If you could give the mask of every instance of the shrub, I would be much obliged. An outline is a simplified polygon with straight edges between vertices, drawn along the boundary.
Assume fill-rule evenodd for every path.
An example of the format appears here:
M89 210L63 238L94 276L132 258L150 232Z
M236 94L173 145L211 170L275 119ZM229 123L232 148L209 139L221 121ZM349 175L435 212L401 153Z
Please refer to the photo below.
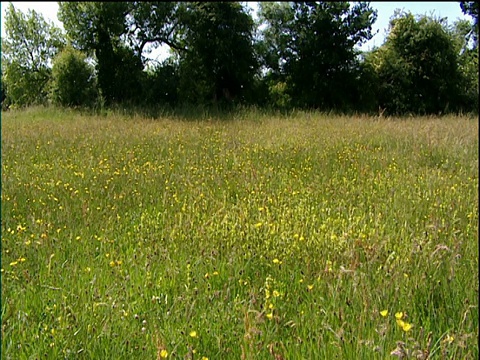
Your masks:
M89 106L93 104L96 94L93 68L86 61L86 56L81 52L75 49L71 46L67 46L62 52L60 52L54 60L51 83L50 98L54 104L64 106Z

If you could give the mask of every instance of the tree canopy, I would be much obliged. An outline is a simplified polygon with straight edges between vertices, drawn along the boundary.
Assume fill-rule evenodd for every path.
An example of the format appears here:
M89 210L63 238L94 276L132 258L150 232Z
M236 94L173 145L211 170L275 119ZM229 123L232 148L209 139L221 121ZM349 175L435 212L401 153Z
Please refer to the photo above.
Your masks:
M230 101L239 97L251 86L257 67L253 46L253 20L239 3L231 2L199 2L195 3L186 3L183 10L181 42L185 51L178 52L180 65L180 88L186 99L195 102L215 102L219 100Z
M294 3L260 3L260 17L266 27L263 36L265 65L271 74L285 81L290 96L296 105L319 108L345 108L347 102L356 101L346 89L351 89L355 93L358 86L355 82L358 63L356 46L372 37L371 29L376 17L376 12L365 2L356 3L352 8L349 2L296 2Z
M469 34L467 35L472 36L474 44L474 47L477 48L478 46L478 29L479 3L476 1L460 1L460 5L463 13L467 15L469 15L473 18L473 22L471 26L471 30Z
M459 86L462 76L458 64L458 53L453 38L447 30L443 21L421 16L416 19L411 13L403 13L399 12L390 20L390 32L384 45L372 53L379 80L379 104L393 113L413 113L430 114L448 111L449 107L459 106Z
M22 106L45 102L48 94L48 83L50 79L52 59L65 45L65 41L60 29L45 20L42 15L32 10L25 14L18 10L10 2L5 17L5 27L6 37L2 39L2 87L7 88L7 103L17 106Z
M86 55L78 50L74 49L71 45L67 45L55 58L53 64L50 91L50 97L54 104L69 107L75 107L92 104L95 100L94 77L94 73L92 68L86 61Z
M253 104L283 109L298 108L343 111L376 112L379 107L388 113L403 114L408 113L435 114L453 111L478 111L478 3L462 1L459 5L464 13L472 16L472 21L459 21L449 25L445 20L398 11L392 17L387 38L382 46L367 52L360 51L358 46L371 39L377 13L369 2L261 2L255 19L244 3L238 2L59 2L58 16L64 27L64 33L33 10L25 14L9 5L5 22L6 36L2 41L2 105L26 106L49 101L64 106L96 104L151 107L190 104L213 106L229 106L233 104ZM164 62L155 62L147 58L149 52L161 46L170 48L169 56Z

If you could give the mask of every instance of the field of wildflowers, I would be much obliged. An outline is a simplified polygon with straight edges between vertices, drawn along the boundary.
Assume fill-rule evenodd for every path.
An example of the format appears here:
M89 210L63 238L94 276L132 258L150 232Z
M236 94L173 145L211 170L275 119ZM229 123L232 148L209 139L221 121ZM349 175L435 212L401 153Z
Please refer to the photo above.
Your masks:
M313 113L296 113L289 116L262 115L253 111L223 119L184 120L172 118L152 119L119 115L89 116L74 112L40 108L2 113L2 190L1 194L2 236L2 359L332 359L384 359L388 358L443 359L478 359L478 118L459 117L394 119L330 116Z

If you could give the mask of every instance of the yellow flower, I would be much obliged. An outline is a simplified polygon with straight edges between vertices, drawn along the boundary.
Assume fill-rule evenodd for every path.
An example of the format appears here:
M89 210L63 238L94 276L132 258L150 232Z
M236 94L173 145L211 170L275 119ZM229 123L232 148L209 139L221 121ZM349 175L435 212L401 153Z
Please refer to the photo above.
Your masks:
M258 228L262 226L263 225L262 222L259 222L255 224L255 227Z
M314 286L312 283L311 285L307 285L308 292L309 290L310 292L313 288Z
M386 317L388 314L388 310L384 310L380 312L380 313L382 317Z
M277 290L273 290L273 294L272 292L273 297L279 297L280 295L280 294Z
M267 289L265 289L265 298L268 299L270 298L270 291Z
M14 266L18 264L18 262L16 261L14 261L10 263L10 266Z
M197 332L195 331L191 331L189 334L190 337L195 338L197 337Z
M267 314L266 313L266 317L269 319L272 319L273 317L273 313L271 312Z
M283 262L281 261L277 258L275 258L274 260L273 258L273 263L276 264L280 264Z
M208 357L202 356L201 360L209 360Z
M449 333L443 341L442 341L443 343L448 342L450 345L454 340L455 339L453 335L449 335Z
M397 320L401 320L403 317L403 312L397 312L396 314L395 312L395 317Z
M162 349L160 353L160 357L163 358L167 358L168 354L168 351L164 349Z
M404 330L402 331L408 332L413 326L412 324L405 322L402 320L398 318L396 320L398 326L402 328Z

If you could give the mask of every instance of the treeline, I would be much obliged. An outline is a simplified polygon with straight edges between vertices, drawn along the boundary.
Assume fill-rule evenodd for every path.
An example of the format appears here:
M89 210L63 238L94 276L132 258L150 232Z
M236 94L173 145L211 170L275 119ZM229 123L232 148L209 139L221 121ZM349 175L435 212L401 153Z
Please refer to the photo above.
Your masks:
M393 14L384 44L368 52L359 51L357 47L372 38L372 27L378 15L368 2L260 2L256 18L242 2L59 2L58 18L63 24L65 33L33 10L25 14L9 5L5 19L6 38L2 38L2 108L7 108L49 103L60 106L101 108L115 106L157 108L190 105L230 107L240 104L277 109L318 109L324 111L400 114L434 114L454 112L478 112L478 2L459 2L463 12L472 17L472 22L461 20L450 25L443 19L397 11ZM169 58L159 63L147 58L148 52L160 46L169 46Z

